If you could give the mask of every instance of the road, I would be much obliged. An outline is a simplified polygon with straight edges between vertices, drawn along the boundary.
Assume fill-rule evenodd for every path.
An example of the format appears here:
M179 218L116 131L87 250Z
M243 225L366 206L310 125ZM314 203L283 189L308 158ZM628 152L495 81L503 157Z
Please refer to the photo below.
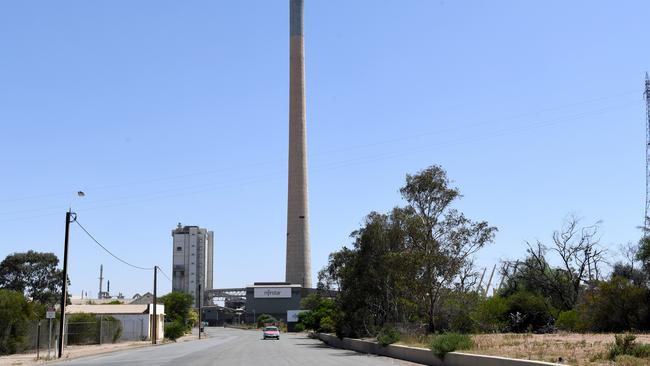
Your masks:
M360 365L415 365L389 358L361 354L351 351L330 348L319 341L311 339L302 334L282 334L280 340L261 340L261 331L241 330L225 328L206 328L209 338L188 342L167 344L122 351L101 355L53 363L63 365L136 365L140 366L153 365L235 365L239 366L284 365L329 365L333 366Z

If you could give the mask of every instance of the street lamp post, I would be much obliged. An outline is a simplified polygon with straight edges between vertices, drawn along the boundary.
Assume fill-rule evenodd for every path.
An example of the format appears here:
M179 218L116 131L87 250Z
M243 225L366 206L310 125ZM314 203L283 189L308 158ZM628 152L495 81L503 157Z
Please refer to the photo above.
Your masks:
M66 214L65 232L64 247L64 255L62 281L63 281L62 285L61 302L60 309L61 313L60 316L59 333L58 346L58 358L62 358L64 337L65 325L65 310L67 298L67 279L68 257L69 228L73 214L76 219L76 214L72 213L70 209Z
M65 309L67 301L67 283L68 253L69 231L70 223L76 219L76 213L71 211L71 204L66 214L64 249L63 272L61 301L60 310L61 311L59 328L58 349L58 358L62 358L63 349L65 326ZM77 191L77 197L85 197L85 193L82 191Z

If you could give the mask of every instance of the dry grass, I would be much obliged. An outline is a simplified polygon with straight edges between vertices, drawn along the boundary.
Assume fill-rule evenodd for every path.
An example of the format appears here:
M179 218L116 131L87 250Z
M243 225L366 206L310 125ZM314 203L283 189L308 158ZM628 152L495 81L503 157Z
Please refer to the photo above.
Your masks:
M557 334L484 334L472 336L475 344L471 350L463 352L487 355L555 362L562 358L563 362L572 365L586 365L590 366L605 365L639 366L644 365L650 366L650 359L641 359L628 356L621 356L614 362L604 360L604 356L614 339L614 334L583 334L559 333ZM420 336L403 336L400 344L428 348L430 337ZM650 334L637 335L637 343L650 343Z

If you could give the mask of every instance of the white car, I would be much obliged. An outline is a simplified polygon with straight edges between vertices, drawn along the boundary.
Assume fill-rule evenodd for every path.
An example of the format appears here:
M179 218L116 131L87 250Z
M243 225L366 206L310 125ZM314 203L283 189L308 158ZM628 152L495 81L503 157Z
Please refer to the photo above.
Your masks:
M280 332L277 326L267 326L263 328L263 339L272 338L279 340L280 336Z

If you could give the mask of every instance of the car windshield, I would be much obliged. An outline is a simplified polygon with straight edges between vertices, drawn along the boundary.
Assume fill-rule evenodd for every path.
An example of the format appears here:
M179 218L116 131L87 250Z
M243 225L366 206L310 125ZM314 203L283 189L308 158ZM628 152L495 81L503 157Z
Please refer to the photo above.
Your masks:
M276 327L267 327L263 330L266 331L278 331L278 328Z

